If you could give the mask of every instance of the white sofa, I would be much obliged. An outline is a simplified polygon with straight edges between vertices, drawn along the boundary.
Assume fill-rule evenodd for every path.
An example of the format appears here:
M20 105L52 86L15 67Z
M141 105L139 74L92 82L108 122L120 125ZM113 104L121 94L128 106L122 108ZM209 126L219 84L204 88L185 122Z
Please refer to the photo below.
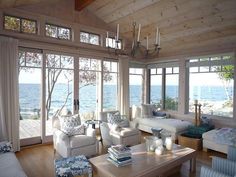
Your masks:
M15 152L9 152L5 153L1 153L0 156L0 177L27 177L21 166L14 153Z
M226 128L213 129L213 130L203 133L203 147L206 152L209 149L227 154L228 150L228 146L230 145L234 145L235 144L236 136L236 132L235 134L236 129L226 127ZM232 142L233 140L234 142L234 143ZM226 131L227 130L229 131Z
M182 133L186 132L189 126L193 125L191 122L178 119L170 118L168 117L170 117L167 113L166 117L157 117L153 116L152 112L153 108L153 105L149 105L145 104L147 105L137 106L132 106L132 118L136 123L137 121L138 127L139 129L146 132L152 133L151 129L154 128L161 128L170 132L173 140L177 140L178 135L182 134ZM144 111L144 106L149 109L151 109L148 111ZM148 114L146 113L149 112Z

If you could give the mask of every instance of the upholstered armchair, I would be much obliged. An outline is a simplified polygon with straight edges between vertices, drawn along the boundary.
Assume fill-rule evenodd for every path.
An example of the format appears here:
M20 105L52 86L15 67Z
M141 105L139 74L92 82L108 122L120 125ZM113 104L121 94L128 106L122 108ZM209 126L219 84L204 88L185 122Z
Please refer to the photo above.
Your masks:
M69 136L62 131L61 132L61 128L58 116L54 116L52 119L53 129L53 138L54 150L56 150L62 157L66 157L80 155L90 156L95 155L98 153L98 142L96 138L95 130L91 128L86 127L85 130L85 134L81 135L77 135Z
M129 120L129 126L127 127L123 127L117 130L113 128L111 124L107 122L109 121L107 120L109 112L110 113L115 113L120 111L107 111L105 112L100 112L99 116L99 120L103 121L102 122L100 125L101 135L103 140L103 144L104 146L108 146L120 144L126 145L130 146L139 144L141 141L141 134L139 130L137 128L137 124L134 122L130 122Z
M213 156L212 159L212 169L220 173L222 173L228 175L228 176L232 176L236 177L236 162L226 159L219 157L217 157Z
M210 168L203 166L202 165L200 173L200 177L214 177L212 176L217 177L231 177L231 176L218 172Z

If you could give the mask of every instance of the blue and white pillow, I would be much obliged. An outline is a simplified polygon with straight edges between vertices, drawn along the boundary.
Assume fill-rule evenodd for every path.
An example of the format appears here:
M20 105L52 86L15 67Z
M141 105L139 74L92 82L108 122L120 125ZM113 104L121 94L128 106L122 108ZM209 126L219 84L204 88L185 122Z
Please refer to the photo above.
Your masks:
M66 134L70 136L77 135L85 134L85 126L83 125L81 125L81 123L79 115L74 115L72 116L59 116L60 123L61 127L61 131L62 131Z
M13 145L9 142L5 141L1 142L0 143L0 155L1 153L12 152L13 151L12 146Z
M111 124L119 124L122 120L121 116L119 112L114 112L116 113L108 113L107 118L107 122Z

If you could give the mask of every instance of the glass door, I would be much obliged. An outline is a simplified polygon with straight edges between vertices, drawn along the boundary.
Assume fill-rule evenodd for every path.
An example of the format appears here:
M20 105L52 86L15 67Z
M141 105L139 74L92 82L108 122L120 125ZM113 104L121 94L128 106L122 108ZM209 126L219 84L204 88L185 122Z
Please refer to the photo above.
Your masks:
M20 134L21 145L25 145L39 143L41 142L41 111L42 111L41 107L41 103L42 73L42 68L43 58L42 51L38 50L30 50L20 50L19 55L19 94L20 116L20 124L19 131L20 129L19 136Z
M101 111L101 90L102 88L100 87L101 83L101 60L86 58L79 58L79 86L78 90L79 94L79 100L77 100L77 101L79 105L79 111L82 121L85 121L91 119L96 119L97 117L97 113Z
M45 102L45 123L46 129L45 136L47 137L51 135L52 135L52 118L55 114L60 113L64 110L68 110L67 111L72 113L73 111L73 85L74 63L74 57L65 55L55 54L50 53L45 55L46 57L46 71L45 76L46 76L45 80L46 92L45 97L46 95Z

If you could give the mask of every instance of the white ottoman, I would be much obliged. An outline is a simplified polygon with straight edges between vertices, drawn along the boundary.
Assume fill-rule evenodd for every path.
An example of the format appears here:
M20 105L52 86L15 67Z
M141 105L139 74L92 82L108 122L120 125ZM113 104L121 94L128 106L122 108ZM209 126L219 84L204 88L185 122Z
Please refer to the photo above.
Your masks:
M216 142L215 142L214 138L216 135L216 133L217 129L216 129L209 131L205 133L204 132L202 136L203 140L203 150L207 151L207 149L209 149L213 150L227 154L228 149L228 145L224 144L220 144Z

